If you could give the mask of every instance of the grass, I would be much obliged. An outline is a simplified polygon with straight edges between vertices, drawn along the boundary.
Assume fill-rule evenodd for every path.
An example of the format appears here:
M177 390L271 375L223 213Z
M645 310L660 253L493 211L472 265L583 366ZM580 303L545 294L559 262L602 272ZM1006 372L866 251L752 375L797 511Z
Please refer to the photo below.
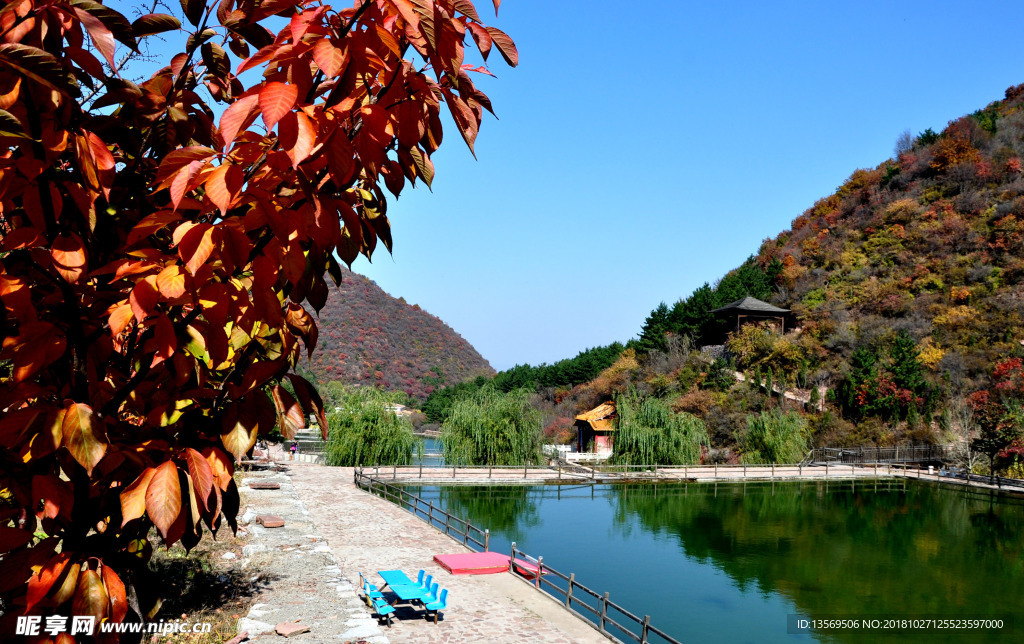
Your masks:
M155 550L149 565L148 576L137 585L141 607L145 610L159 602L159 606L150 621L176 621L212 624L210 633L169 633L153 640L162 643L221 644L235 635L237 620L245 615L255 600L257 593L271 582L255 566L241 569L241 551L246 537L235 537L226 524L219 532L215 541L207 531L197 546L189 554L179 543L169 549L161 548ZM222 554L232 552L237 556L233 559L223 559ZM154 543L160 540L153 534Z

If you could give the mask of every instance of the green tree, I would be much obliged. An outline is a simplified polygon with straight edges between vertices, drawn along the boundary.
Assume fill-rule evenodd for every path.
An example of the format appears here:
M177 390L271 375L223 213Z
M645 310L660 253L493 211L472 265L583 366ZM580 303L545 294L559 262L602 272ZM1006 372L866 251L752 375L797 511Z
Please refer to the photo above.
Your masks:
M640 353L648 353L654 351L664 351L666 347L665 333L669 331L669 309L665 302L661 302L646 319L640 335L638 347Z
M808 430L806 421L803 416L795 412L782 413L779 409L748 416L746 430L741 437L742 458L745 463L797 463L806 455L808 447Z
M691 414L673 412L666 401L652 397L642 397L634 391L616 397L616 408L618 416L614 447L613 462L642 465L665 464L691 464L701 461L702 448L709 444L709 438L704 422Z
M452 465L520 465L535 464L541 462L541 413L530 404L531 390L522 389L502 393L489 384L469 395L456 400L442 426L441 439L445 461Z
M400 418L390 407L404 398L403 392L386 392L370 387L353 387L335 391L339 409L327 416L328 432L325 459L328 465L339 466L380 465L404 465L412 463L414 454L422 453L422 442L414 436L411 421L407 418Z

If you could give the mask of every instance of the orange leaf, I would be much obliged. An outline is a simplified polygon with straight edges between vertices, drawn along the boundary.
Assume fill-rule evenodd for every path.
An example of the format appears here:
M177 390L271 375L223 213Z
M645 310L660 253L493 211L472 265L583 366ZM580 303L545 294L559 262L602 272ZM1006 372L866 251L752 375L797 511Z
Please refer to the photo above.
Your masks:
M293 440L296 431L304 426L304 417L300 406L287 390L280 386L274 386L271 390L272 396L278 413L280 430L286 440Z
M186 291L186 283L187 275L179 264L172 264L163 269L156 277L156 285L161 295L168 299L175 299L182 296Z
M237 100L226 109L221 117L219 130L224 147L230 147L240 131L253 123L256 117L259 97L256 93Z
M213 491L216 483L213 471L208 461L197 451L191 448L186 448L184 458L199 504L204 515L208 515L217 509L215 505L216 497Z
M178 245L179 258L186 263L186 268L194 275L206 262L214 248L214 227L206 223L201 223L189 229L184 235Z
M169 186L172 179L178 174L180 170L194 161L206 161L213 157L217 154L215 150L202 146L189 146L169 152L162 160L156 174L157 189L161 189Z
M327 79L331 79L337 76L342 69L346 58L346 52L333 44L330 39L325 37L317 41L313 48L312 54L314 60Z
M64 409L64 417L62 425L63 443L74 459L82 465L90 476L94 467L101 461L107 450L107 439L102 422L96 418L91 407L82 403L71 402Z
M64 235L57 236L53 241L51 248L51 253L55 266L65 281L72 284L77 283L79 279L87 269L87 262L85 248L81 238L76 233L69 233Z
M102 578L108 599L110 603L110 617L109 622L115 623L119 623L123 621L127 613L128 605L126 597L126 590L124 584L112 568L108 565L104 565L102 569Z
M317 390L307 381L303 377L290 373L286 375L292 384L306 414L315 414L320 426L324 440L327 440L327 422L324 410L323 402Z
M136 283L131 292L129 298L131 309L136 319L140 322L144 321L155 308L159 300L159 292L156 286L156 276L150 275Z
M256 441L258 426L257 416L252 406L238 402L228 408L223 417L222 426L221 441L225 448L234 456L236 460L240 460L254 445Z
M146 468L137 479L120 494L120 501L123 520L122 527L132 520L141 518L146 509L146 496L149 485L156 472L156 468Z
M230 163L226 163L217 167L209 174L205 184L207 197L219 208L222 217L226 215L227 211L240 192L244 181L244 175L240 166Z
M100 573L90 569L86 569L81 572L72 605L73 614L77 616L93 616L98 623L108 615L109 601Z
M204 161L196 160L189 163L178 171L170 185L170 193L173 209L177 210L186 193L193 189L195 180L208 161Z
M171 529L182 510L182 498L177 466L169 460L157 467L147 488L145 502L147 514L166 542Z
M259 91L259 102L264 122L268 130L272 129L283 116L293 108L298 97L298 86L279 82L269 82Z
M219 448L213 447L207 447L201 452L210 465L216 484L221 491L227 491L229 486L233 481L233 467L232 462L228 455L224 451Z
M122 301L122 303L118 304L110 311L108 319L108 324L110 328L112 337L116 337L121 334L134 315L132 306L128 303Z

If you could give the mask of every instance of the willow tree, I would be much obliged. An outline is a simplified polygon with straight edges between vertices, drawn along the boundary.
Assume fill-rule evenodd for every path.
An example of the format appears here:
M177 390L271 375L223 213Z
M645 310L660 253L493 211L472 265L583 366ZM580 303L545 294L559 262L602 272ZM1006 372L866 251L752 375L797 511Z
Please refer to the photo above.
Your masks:
M338 410L327 416L328 431L325 459L328 465L343 466L374 465L405 465L411 463L415 454L422 453L421 441L414 436L411 420L397 415L392 406L404 396L399 392L384 392L369 386L336 391Z
M664 400L648 396L644 397L634 391L616 398L616 407L618 419L612 460L618 463L650 465L655 464L692 464L700 461L703 451L709 444L709 438L704 422L691 414L683 412L675 413Z
M809 435L806 418L795 412L782 413L779 409L751 415L747 419L747 427L741 438L742 458L745 463L796 463L803 459L807 452L809 443Z
M239 502L232 466L275 424L288 437L307 415L324 413L316 390L290 370L317 345L318 327L312 312L325 306L330 282L341 280L341 265L392 245L385 190L395 195L416 181L431 184L445 110L471 150L490 102L470 78L482 61L467 62L466 47L474 42L484 60L496 51L513 66L518 58L509 36L482 23L470 0L355 0L346 7L296 0L181 0L182 17L152 13L132 20L95 0L10 0L0 13L0 362L0 463L0 633L14 633L13 619L75 615L113 622L143 619L149 610L134 603L133 572L153 549L149 531L155 526L164 544L196 545L204 531L235 523ZM155 33L164 33L166 64L141 83L124 54ZM281 385L288 378L295 396Z
M531 392L527 390L515 390L508 393L499 392L492 386L486 386L455 401L442 427L440 438L446 463L453 465L522 465L539 463L541 459L541 413L530 405Z

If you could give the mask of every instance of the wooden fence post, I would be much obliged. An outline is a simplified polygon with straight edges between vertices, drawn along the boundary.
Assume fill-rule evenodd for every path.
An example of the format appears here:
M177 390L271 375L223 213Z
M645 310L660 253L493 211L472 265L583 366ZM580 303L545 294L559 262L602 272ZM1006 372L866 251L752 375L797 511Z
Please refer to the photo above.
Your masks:
M609 595L606 591L600 599L600 628L601 632L607 632L606 628L607 610L607 604Z
M513 541L511 544L511 553L509 563L509 572L512 573L514 572L514 563L516 556L516 542Z
M464 541L464 545L468 547L469 534L471 530L471 522L467 521L465 525Z
M566 608L571 608L571 602L573 591L573 587L575 582L574 577L575 577L574 573L570 573L568 584L568 588L565 600L565 604Z
M485 552L489 550L489 529L485 529L484 534L484 550Z
M645 614L642 626L641 639L641 644L646 644L648 641L648 634L650 623L650 616Z
M537 572L535 578L535 589L540 590L540 580L543 573L543 556L539 556L538 561Z
M446 511L444 511L445 517L445 534L448 535L450 534L449 530L450 526L450 521L451 515Z

